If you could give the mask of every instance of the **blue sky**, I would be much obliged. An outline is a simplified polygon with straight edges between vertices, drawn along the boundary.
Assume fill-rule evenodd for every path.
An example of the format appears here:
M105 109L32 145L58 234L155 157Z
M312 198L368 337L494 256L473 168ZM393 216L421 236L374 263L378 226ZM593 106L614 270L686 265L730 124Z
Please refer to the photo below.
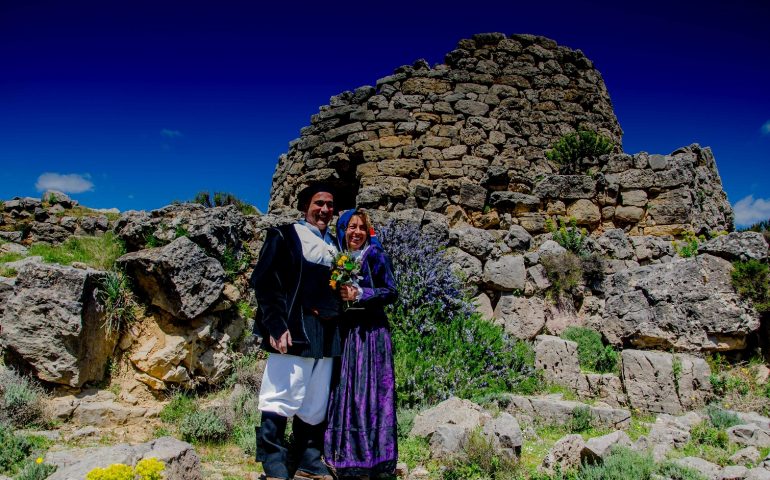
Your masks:
M95 208L150 209L193 197L198 190L229 191L265 210L275 163L312 115L336 93L369 84L420 57L437 64L462 39L479 32L530 33L548 36L561 44L584 51L603 75L624 133L625 152L667 153L694 142L713 149L726 191L742 224L770 218L770 39L770 5L766 2L562 2L473 1L284 2L267 6L258 1L168 1L0 0L0 198L41 195L39 189L59 185L82 203Z

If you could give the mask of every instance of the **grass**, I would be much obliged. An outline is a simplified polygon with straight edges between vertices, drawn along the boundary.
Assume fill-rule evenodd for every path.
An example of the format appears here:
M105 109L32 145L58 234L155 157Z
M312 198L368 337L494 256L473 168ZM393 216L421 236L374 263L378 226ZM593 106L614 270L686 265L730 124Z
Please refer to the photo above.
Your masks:
M111 232L107 232L102 236L72 236L60 245L53 245L42 243L38 243L29 247L28 254L41 256L45 262L66 265L70 265L75 262L83 263L93 268L103 270L109 270L113 269L116 259L125 253L125 248L122 242Z
M718 353L706 358L712 371L709 379L715 396L721 399L721 407L731 410L740 411L754 411L766 416L770 414L770 383L760 383L757 378L755 366L763 362L758 358L745 362L731 363L727 361L725 357Z
M618 352L610 345L604 345L602 341L602 337L600 333L590 328L573 326L567 328L560 337L577 343L578 355L581 370L593 373L617 373L619 368L618 363Z
M107 336L120 333L129 325L136 320L139 306L130 288L127 277L121 271L109 271L100 282L97 296L104 313L104 324Z

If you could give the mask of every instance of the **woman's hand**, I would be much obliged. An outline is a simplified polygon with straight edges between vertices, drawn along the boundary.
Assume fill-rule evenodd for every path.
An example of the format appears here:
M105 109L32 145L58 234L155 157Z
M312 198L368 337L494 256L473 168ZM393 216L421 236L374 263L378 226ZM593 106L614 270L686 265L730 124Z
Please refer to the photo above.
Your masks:
M357 300L358 290L354 286L345 284L340 287L340 292L342 300L347 301L353 301Z

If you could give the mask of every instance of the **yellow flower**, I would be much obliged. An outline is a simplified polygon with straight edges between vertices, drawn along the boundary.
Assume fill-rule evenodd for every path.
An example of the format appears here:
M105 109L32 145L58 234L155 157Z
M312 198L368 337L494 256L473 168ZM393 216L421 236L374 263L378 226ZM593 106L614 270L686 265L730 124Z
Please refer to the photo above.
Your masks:
M329 284L332 289L336 289L337 281L335 280L331 280L330 279Z
M38 457L36 460L37 465L38 464L42 464L43 463L43 459L42 457Z
M338 266L343 267L346 262L347 262L348 258L345 254L338 259L337 264Z

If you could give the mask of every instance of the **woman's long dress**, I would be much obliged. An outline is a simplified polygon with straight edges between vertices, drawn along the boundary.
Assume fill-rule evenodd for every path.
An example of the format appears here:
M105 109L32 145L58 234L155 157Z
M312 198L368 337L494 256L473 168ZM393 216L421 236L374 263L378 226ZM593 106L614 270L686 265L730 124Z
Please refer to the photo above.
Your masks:
M396 399L394 369L391 338L384 306L395 301L397 295L389 259L380 248L372 246L363 254L361 287L364 293L356 306L364 308L360 310L351 309L343 313L341 320L345 333L339 378L339 382L332 390L328 413L328 425L325 434L325 459L336 471L338 477L389 474L394 472L397 460Z

